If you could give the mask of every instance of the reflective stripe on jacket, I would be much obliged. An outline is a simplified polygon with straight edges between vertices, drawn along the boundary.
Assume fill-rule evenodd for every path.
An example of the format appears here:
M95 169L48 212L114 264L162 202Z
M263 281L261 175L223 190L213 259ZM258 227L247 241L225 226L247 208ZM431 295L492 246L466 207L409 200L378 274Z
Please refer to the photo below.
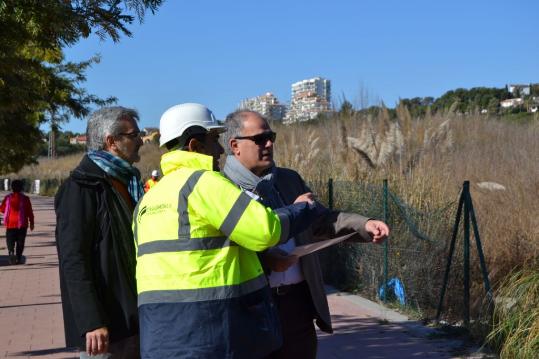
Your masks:
M252 199L219 173L212 171L212 157L185 151L174 151L163 155L161 163L163 175L159 185L147 193L139 203L135 211L134 230L137 247L137 285L139 310L150 308L155 315L144 315L141 319L142 351L143 357L157 357L151 352L159 349L161 355L173 357L181 350L188 352L187 348L176 348L173 343L162 343L157 334L169 330L177 333L178 343L185 338L192 338L187 344L195 348L205 347L205 355L226 356L238 349L228 348L230 337L237 336L239 318L229 317L221 323L215 323L222 333L211 333L216 343L209 345L195 342L196 333L208 329L185 325L198 317L203 318L208 316L208 306L223 309L223 303L239 303L235 300L267 288L267 282L256 252L267 249L288 236L287 230L281 230L280 216ZM164 324L156 318L163 317L158 308L170 312L170 305L175 304L177 309L184 308L173 323ZM254 316L248 310L243 310L245 316Z

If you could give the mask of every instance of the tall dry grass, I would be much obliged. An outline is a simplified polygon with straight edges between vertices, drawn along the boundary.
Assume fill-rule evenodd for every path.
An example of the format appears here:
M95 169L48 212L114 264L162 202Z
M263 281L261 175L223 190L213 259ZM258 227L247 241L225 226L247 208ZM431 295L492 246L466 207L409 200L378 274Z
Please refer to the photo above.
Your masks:
M70 172L78 165L84 154L83 152L52 159L44 157L38 159L38 164L23 167L18 173L11 173L4 175L8 178L41 179L44 180L62 180L68 177ZM152 170L160 168L160 159L161 155L164 151L155 143L147 143L141 147L139 153L142 159L134 165L140 170L143 179L149 178Z
M7 177L12 178L37 179L45 180L50 179L61 180L66 178L69 174L69 172L75 168L83 157L83 153L77 153L66 156L64 156L54 159L43 157L39 158L37 164L23 167L18 173L11 173L7 174Z
M160 171L160 159L161 155L166 151L160 148L156 142L144 144L139 152L142 159L134 165L140 170L143 180L150 178L152 170L156 169Z
M538 257L539 243L539 120L526 124L518 124L476 116L438 115L420 119L412 119L406 109L399 108L397 121L390 119L386 111L382 110L378 115L357 115L349 117L336 117L330 120L291 126L273 125L279 136L275 147L276 161L280 166L296 168L306 179L318 179L324 181L330 177L345 180L379 183L386 177L392 189L410 205L422 211L438 208L457 199L464 180L469 180L484 247L489 264L491 278L495 281L501 278L516 266L526 266ZM477 186L482 182L494 182L504 186L506 190L490 190Z

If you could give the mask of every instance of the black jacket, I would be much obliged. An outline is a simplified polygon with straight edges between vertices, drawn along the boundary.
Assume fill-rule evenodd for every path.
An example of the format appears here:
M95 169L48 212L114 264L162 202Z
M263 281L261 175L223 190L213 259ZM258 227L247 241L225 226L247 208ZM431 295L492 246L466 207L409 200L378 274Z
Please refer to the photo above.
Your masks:
M113 188L106 175L95 163L85 156L79 165L60 188L55 198L55 208L57 219L56 238L59 260L60 280L66 342L67 347L85 348L85 333L104 326L108 327L111 343L138 333L138 322L135 274L135 248L131 229L132 213L119 193Z

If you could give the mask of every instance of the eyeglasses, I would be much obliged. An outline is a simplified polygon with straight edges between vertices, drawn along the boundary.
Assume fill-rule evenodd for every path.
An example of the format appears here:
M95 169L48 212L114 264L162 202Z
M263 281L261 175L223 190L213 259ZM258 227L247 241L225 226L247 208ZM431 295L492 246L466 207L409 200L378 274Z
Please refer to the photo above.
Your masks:
M265 145L269 139L273 144L275 141L276 137L276 133L272 131L266 131L268 132L263 132L259 134L251 136L238 136L233 139L235 139L239 140L246 139L253 141L257 145Z
M133 131L135 132L125 133L118 133L117 136L124 136L128 137L132 139L136 139L136 138L145 136L145 132L143 131Z

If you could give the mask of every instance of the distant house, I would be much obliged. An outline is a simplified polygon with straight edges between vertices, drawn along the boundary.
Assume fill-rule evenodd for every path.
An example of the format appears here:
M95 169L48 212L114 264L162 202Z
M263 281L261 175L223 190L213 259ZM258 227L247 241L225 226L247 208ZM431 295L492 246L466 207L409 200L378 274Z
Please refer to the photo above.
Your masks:
M531 91L530 85L518 84L508 84L507 87L508 91L515 96L526 96L530 95Z
M69 143L73 145L86 145L87 141L87 139L86 135L77 135L79 136L72 137L69 139Z
M510 99L504 100L500 102L500 106L503 108L509 108L521 105L523 105L524 102L522 98L512 98L514 99Z

